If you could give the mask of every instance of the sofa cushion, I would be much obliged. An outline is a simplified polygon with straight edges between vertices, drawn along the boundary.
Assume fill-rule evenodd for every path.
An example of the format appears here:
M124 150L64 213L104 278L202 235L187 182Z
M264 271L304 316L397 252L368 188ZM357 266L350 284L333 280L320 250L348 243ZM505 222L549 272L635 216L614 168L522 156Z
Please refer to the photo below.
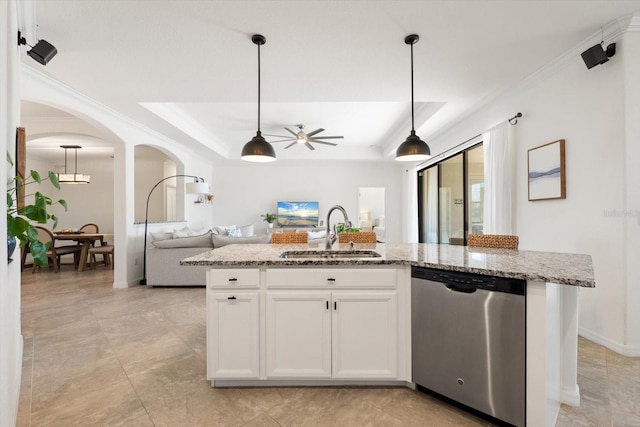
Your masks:
M188 247L201 248L212 248L211 233L208 232L198 236L182 237L168 240L154 241L153 244L156 248L166 249L171 248L184 248Z
M271 236L269 235L261 236L235 237L225 236L213 234L211 238L214 248L219 248L227 245L236 244L263 243L269 243Z
M173 237L173 233L169 232L150 232L151 240L153 242L172 239Z
M241 231L241 236L245 237L254 236L255 236L254 229L254 225L252 224L241 226L237 228Z

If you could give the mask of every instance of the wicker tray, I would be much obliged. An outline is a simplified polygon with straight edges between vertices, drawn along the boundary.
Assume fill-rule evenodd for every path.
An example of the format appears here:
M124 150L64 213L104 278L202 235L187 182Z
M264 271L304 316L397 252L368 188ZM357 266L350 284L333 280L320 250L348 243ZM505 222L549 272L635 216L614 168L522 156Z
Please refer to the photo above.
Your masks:
M338 238L340 243L347 243L351 242L356 243L377 243L377 237L375 232L345 232L338 234Z

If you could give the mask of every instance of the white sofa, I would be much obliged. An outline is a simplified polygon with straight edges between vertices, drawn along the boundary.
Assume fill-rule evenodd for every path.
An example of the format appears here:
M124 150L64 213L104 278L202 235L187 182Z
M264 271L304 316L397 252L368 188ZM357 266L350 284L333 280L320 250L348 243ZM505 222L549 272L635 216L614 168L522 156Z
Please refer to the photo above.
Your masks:
M199 235L173 238L174 233L151 233L151 245L147 248L146 269L147 286L205 286L207 266L186 266L180 265L180 261L185 258L212 250L216 247L224 246L229 244L252 243L270 243L270 236L231 237L220 235L215 230Z

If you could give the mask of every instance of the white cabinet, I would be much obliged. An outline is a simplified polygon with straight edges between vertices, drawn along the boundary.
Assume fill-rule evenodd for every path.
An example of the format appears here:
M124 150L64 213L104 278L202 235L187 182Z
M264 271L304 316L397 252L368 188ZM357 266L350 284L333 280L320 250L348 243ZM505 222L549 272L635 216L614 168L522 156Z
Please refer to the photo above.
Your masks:
M333 303L332 320L332 378L396 378L398 374L398 329L396 292L336 292L332 294Z
M331 327L330 292L290 292L284 293L268 292L266 300L266 337L267 377L293 377L328 378L331 374Z
M209 271L207 285L207 377L211 379L238 378L258 378L260 362L260 344L259 275L259 269L224 269ZM245 288L255 288L254 292L236 291Z
M267 292L267 335L266 339L267 355L267 378L303 377L314 378L393 379L397 377L398 330L396 292L361 291L353 292L280 292Z

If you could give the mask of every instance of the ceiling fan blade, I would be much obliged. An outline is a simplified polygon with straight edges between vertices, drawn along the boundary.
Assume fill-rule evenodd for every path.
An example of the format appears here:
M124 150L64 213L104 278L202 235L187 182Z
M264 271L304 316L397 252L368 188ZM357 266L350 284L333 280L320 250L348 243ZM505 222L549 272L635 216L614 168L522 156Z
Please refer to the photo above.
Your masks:
M295 145L296 144L298 143L295 141L294 142L286 146L285 149L287 149Z
M317 137L309 138L309 140L313 141L317 140L326 139L342 139L345 137L341 136L319 136L321 137Z
M296 140L291 138L287 138L285 139L270 141L267 142L271 143L286 142L290 141L294 141Z
M322 128L320 128L308 133L306 133L307 137L310 137L314 135L323 131L325 130Z
M305 144L309 149L313 151L314 150L316 149L309 143L307 141Z
M333 146L337 146L339 144L328 142L326 142L318 140L314 140L313 143L329 145Z
M284 129L288 131L290 133L295 137L297 136L297 133L288 128L285 127Z
M280 138L291 138L290 136L280 135L270 134L266 134L262 133L263 136L277 137Z

